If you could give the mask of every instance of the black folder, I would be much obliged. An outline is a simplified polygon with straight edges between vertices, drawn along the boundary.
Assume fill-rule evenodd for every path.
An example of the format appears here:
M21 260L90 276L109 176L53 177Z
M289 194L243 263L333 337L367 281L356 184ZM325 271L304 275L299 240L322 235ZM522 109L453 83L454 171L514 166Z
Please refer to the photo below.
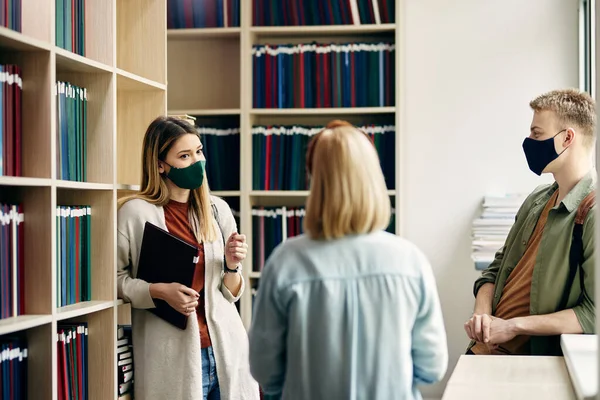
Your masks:
M147 221L145 225L137 273L137 278L142 279L150 283L169 283L176 282L191 288L194 275L199 249L196 247ZM166 301L154 298L155 308L147 310L182 330L186 329L188 317L171 307Z

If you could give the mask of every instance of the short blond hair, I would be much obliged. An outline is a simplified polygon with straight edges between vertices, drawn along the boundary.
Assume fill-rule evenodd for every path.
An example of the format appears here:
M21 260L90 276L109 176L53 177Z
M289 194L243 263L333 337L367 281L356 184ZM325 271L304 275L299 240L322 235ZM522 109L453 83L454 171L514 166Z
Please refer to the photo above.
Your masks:
M331 122L309 142L306 158L307 171L310 177L310 193L307 200L304 228L313 239L333 239L352 234L363 234L385 229L389 223L391 212L390 200L376 149L368 136L347 122L336 120Z
M596 122L596 116L595 101L588 93L580 91L576 89L565 89L561 90L556 90L545 93L537 97L530 102L530 107L535 111L553 111L561 122L568 125L573 124L581 129L586 139L583 143L590 145L594 142Z

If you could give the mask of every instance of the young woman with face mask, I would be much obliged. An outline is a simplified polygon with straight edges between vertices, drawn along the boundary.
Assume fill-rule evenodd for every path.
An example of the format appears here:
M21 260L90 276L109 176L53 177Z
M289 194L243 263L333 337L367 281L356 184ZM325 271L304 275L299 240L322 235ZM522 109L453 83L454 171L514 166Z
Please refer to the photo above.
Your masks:
M241 263L248 252L245 236L239 234L231 210L223 200L210 194L204 168L205 160L199 135L190 123L174 117L159 117L150 124L143 140L142 179L139 193L119 200L118 217L118 296L131 304L134 361L135 367L135 397L147 400L172 398L189 400L204 399L259 399L258 385L250 375L248 363L248 338L234 304L242 295L245 285L241 272ZM198 247L199 253L192 288L178 283L149 283L136 278L145 222L151 223ZM154 299L162 299L176 310L189 317L185 331L173 326L146 310L155 307Z

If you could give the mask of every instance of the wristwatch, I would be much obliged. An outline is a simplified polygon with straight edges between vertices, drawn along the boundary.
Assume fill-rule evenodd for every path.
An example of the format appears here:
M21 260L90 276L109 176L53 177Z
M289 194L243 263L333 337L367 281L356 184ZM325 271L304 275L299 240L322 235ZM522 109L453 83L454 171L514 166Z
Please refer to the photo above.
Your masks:
M235 269L231 269L226 265L228 264L224 263L224 272L227 273L237 273L241 271L240 265L238 264Z

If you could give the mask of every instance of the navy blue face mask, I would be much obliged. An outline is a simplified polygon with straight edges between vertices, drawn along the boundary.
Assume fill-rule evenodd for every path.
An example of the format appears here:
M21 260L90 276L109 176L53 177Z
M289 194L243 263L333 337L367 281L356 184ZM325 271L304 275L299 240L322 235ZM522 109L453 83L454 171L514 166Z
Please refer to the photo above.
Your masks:
M556 152L554 141L555 137L567 129L563 129L551 138L544 140L536 140L528 137L524 139L523 146L524 151L530 170L538 175L541 175L544 169L561 154L567 149L565 148L560 154Z

